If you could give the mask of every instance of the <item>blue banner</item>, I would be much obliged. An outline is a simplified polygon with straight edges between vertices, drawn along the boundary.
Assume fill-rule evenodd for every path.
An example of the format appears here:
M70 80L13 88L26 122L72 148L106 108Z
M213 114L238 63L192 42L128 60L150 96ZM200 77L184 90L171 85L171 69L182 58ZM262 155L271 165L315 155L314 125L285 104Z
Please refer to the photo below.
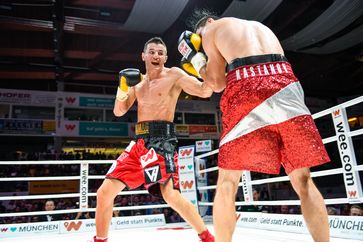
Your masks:
M79 102L81 107L88 107L107 108L113 108L114 104L114 99L112 98L105 98L87 97L80 97L80 98Z
M128 124L122 123L110 123L90 122L80 122L79 127L79 135L81 136L85 135L86 136L118 136L127 137L128 135Z

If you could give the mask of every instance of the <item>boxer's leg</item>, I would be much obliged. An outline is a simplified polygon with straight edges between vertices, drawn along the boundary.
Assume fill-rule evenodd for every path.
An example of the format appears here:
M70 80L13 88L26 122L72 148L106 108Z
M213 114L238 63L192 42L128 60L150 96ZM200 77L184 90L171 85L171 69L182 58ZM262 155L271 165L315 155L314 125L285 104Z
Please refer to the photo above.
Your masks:
M96 223L96 238L103 239L107 239L110 223L112 217L112 213L114 200L117 194L125 188L125 184L120 181L116 179L105 179L102 185L97 191L97 201L95 221ZM95 242L102 241L108 241L106 240L96 240L95 238Z

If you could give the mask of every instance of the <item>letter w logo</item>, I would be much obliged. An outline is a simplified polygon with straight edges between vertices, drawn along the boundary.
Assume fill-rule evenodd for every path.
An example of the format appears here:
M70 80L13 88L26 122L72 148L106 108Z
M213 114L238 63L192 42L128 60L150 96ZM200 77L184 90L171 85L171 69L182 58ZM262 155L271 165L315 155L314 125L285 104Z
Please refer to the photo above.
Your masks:
M194 149L184 149L180 151L181 156L187 156L191 155L191 154L193 150Z
M155 150L152 147L148 152L148 153L140 157L142 167L144 168L145 167L149 164L153 162L158 160Z
M66 130L73 130L75 127L75 125L73 124L66 124L65 126Z
M70 222L65 222L64 225L67 230L67 231L71 231L72 229L76 231L78 231L82 224L82 221L78 221L77 223L72 221L73 222L68 223Z
M333 111L333 116L335 117L340 116L340 109L336 110Z
M2 228L1 227L0 232L7 232L8 230L8 228Z
M75 97L67 97L65 98L67 103L74 103L76 99Z
M193 185L194 182L192 181L182 181L181 184L184 190L191 189Z
M349 197L350 198L356 198L357 196L357 191L348 191Z

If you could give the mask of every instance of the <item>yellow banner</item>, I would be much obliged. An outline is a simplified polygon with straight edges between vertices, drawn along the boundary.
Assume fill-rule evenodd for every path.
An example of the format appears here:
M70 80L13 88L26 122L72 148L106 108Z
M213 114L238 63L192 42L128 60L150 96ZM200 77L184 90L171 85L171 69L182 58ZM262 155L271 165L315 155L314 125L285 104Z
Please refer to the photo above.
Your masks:
M43 123L43 131L55 131L56 129L56 122L53 120L44 120Z
M175 126L176 132L176 134L179 136L188 136L189 134L189 126L187 125L177 125Z
M64 181L30 181L29 184L29 194L41 194L60 193L78 193L79 191L79 181L77 180L69 180Z

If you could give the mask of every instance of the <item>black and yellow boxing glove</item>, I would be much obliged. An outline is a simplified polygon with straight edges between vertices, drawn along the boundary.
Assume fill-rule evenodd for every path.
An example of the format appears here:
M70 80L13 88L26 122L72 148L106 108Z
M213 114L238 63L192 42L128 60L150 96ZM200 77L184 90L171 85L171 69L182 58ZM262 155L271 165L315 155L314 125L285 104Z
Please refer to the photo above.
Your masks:
M128 94L130 87L134 86L141 82L143 78L141 72L140 74L140 70L133 68L126 68L128 69L124 69L119 72L119 84L116 96L116 99L120 101L124 101L128 98Z
M195 70L198 74L197 76L199 76L200 69L206 65L207 59L205 55L201 50L202 39L201 39L200 35L197 34L190 31L184 31L180 36L178 42L178 50L187 61L191 63Z
M185 57L182 57L181 62L180 60L180 65L183 70L190 75L195 76L195 77L200 78L200 77L199 73L198 73L190 62L189 63Z

